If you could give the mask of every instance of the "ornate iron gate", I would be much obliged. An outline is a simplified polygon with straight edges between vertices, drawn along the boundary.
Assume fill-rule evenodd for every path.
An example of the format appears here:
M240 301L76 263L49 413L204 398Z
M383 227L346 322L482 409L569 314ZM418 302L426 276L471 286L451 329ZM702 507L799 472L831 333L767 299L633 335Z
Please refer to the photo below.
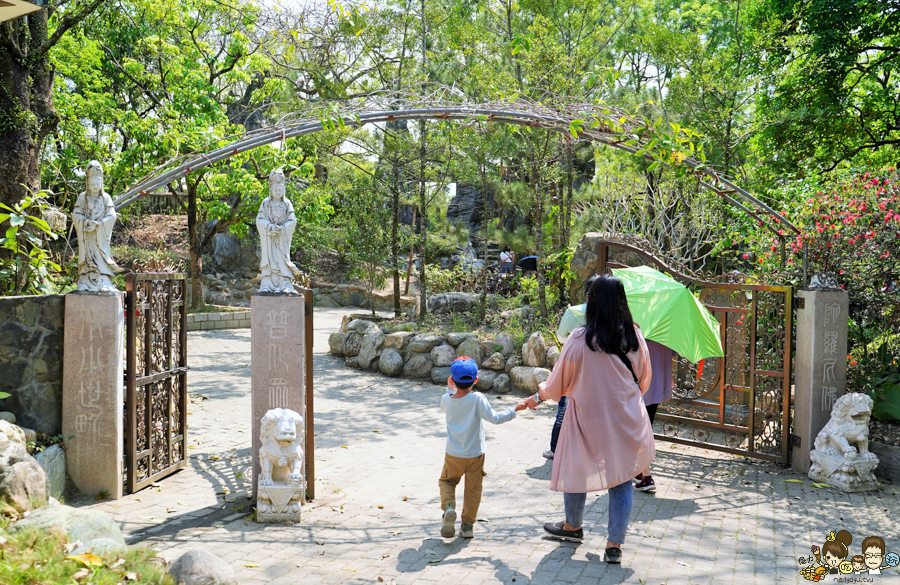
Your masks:
M126 490L132 493L186 466L187 393L186 384L187 360L186 337L186 283L184 273L133 273L126 276L126 345L125 464Z
M663 426L656 439L723 451L787 464L789 460L793 319L793 289L789 286L772 286L747 283L744 275L728 274L717 277L695 274L671 261L664 261L648 252L647 242L635 237L606 234L598 244L598 274L611 268L650 265L668 274L690 288L718 320L725 358L706 359L703 369L677 356L673 368L674 388L672 400L658 408L656 419Z

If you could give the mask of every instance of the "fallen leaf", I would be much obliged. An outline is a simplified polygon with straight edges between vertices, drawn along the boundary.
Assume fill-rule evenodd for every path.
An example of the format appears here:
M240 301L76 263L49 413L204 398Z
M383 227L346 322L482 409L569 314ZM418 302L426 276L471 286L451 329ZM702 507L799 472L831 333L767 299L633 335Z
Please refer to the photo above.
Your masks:
M139 516L139 518L144 519L152 520L155 518L152 516Z
M314 542L318 545L324 545L324 540L317 540Z
M196 446L190 445L189 444L188 449L196 449Z
M785 482L794 483L805 483L801 480L793 479L786 479Z
M253 568L258 568L259 566L258 564L248 563L244 563L245 568L246 567Z
M185 504L181 502L177 502L178 505L185 505Z
M371 432L378 433L382 433L382 431L378 430L374 430Z
M74 541L76 542L66 543L64 546L65 550L67 553L71 552L78 547L81 546L82 542L80 541Z
M214 528L222 528L225 526L222 524L216 524L215 523Z
M239 479L244 477L243 476L241 472L237 473L235 477Z
M690 565L687 563L681 561L677 561L675 562L683 566L689 567Z
M403 501L408 501L408 497L404 496L403 499Z
M441 562L442 559L437 559L435 560L431 560L427 561L428 564L432 564Z
M832 487L828 484L824 483L812 483L813 486L819 488L828 488Z
M129 572L125 574L125 577L126 581L136 581L139 579L139 575L135 572Z
M74 580L79 581L91 575L91 571L85 568L80 570L71 576Z
M227 488L223 491L216 492L216 495L224 495L229 493L229 491Z
M383 505L379 505L378 508L380 509L384 509L384 506Z
M341 448L347 449L349 448L345 445L341 445Z
M212 456L214 457L209 457L209 460L212 461L220 460L220 457Z
M104 499L108 497L108 492L104 490L104 491L99 492L95 498L95 500L100 500Z
M86 566L94 566L98 567L103 566L103 562L101 558L91 553L86 553L79 555L75 555L64 557L67 559L75 560L80 562Z
M377 582L384 582L383 578L379 576L377 579Z
M114 564L110 565L109 569L115 569L120 566L126 562L124 558L119 558Z

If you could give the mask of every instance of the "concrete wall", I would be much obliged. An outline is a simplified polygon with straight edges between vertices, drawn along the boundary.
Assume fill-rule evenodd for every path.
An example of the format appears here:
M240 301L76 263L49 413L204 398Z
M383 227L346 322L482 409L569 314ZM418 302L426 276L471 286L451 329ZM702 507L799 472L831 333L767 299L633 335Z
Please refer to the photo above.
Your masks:
M196 313L187 315L187 331L251 328L250 311L246 311L234 311L215 313Z
M61 433L62 377L63 347L64 295L0 297L0 391L10 393L11 397L0 401L0 411L9 411L15 413L19 425L53 436Z

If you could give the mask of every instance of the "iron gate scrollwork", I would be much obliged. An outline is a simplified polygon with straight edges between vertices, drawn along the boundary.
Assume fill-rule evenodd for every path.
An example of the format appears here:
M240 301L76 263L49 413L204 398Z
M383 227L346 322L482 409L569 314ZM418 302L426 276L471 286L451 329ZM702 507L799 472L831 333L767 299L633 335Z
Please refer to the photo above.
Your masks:
M186 287L185 275L178 273L133 273L126 276L126 341L125 468L126 490L132 493L184 467L186 463L187 400Z
M691 289L719 322L724 358L705 359L703 369L676 355L673 367L673 398L657 409L657 439L723 451L788 464L789 456L793 322L793 287L747 283L744 275L728 274L717 277L709 274L697 275L671 261L665 261L648 252L647 243L638 237L604 233L604 239L598 242L598 274L614 268L649 265L671 276Z

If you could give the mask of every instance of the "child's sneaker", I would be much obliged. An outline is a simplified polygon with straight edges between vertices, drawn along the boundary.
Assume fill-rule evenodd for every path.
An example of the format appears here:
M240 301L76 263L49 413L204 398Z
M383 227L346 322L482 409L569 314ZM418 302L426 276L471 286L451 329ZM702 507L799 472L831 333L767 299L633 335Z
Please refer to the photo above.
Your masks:
M474 537L474 528L472 524L463 523L461 526L460 535L466 539L470 539Z
M635 491L646 492L654 492L656 489L655 483L653 479L650 475L646 475L648 476L643 476L642 480L634 485Z
M453 508L448 506L443 515L443 523L441 531L442 538L453 538L455 534L455 521L457 517L457 514Z

